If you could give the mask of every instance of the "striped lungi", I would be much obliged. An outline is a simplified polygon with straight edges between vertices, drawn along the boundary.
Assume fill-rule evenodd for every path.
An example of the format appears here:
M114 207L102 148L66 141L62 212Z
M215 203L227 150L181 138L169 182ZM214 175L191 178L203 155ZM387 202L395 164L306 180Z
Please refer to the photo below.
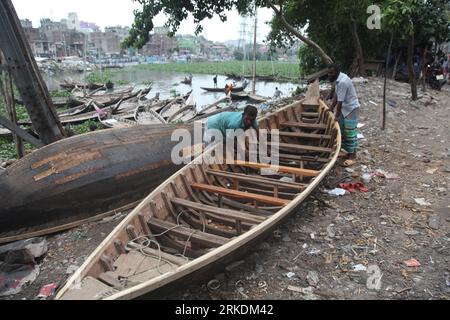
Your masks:
M351 154L355 153L358 147L357 128L359 121L359 108L355 108L346 118L342 115L340 116L339 121L342 137L342 146L344 150Z

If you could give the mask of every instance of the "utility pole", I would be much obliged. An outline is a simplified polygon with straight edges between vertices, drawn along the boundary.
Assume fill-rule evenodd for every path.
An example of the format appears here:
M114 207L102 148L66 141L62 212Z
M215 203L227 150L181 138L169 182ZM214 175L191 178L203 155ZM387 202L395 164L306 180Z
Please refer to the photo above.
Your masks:
M11 0L0 0L0 49L3 53L8 67L22 98L35 130L44 144L49 144L63 138L64 132L45 83L38 68Z
M254 36L253 55L253 80L252 93L255 94L256 88L256 55L257 37L257 7L255 2L255 17Z

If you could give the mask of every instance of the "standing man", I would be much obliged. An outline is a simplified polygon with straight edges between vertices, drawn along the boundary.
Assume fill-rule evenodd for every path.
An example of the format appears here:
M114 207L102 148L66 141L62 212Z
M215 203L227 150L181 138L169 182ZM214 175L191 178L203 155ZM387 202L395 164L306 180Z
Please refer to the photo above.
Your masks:
M345 161L348 165L352 165L355 161L358 144L357 135L357 128L359 120L360 103L357 97L356 91L352 81L346 74L341 72L339 65L333 64L328 67L328 77L330 82L335 82L335 93L330 108L333 113L336 107L336 119L338 119L342 135L342 147L347 153L347 157L349 161Z
M214 88L217 88L217 74L213 79L214 84Z

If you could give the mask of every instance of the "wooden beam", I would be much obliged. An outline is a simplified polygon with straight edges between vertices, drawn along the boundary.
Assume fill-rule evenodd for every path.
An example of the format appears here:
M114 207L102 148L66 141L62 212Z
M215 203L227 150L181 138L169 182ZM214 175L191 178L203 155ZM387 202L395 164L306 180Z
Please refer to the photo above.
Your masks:
M191 184L192 188L209 192L213 193L220 194L234 198L242 199L246 199L268 204L279 206L283 206L287 205L290 201L282 199L266 196L250 193L233 190L219 187L202 184L195 183Z
M250 176L242 174L236 173L226 172L218 170L207 170L206 172L211 175L219 177L227 178L261 185L270 186L268 187L276 186L284 188L299 190L305 190L306 185L302 184L283 182L279 180L275 179L257 176Z
M323 130L327 129L327 125L325 124L320 123L318 124L314 124L301 122L287 121L289 122L280 123L281 127L293 127L307 129L312 129Z
M294 132L286 132L280 131L279 134L279 136L284 137L303 138L310 139L318 139L329 140L333 137L330 135L314 134L310 133Z
M290 174L301 175L309 177L316 177L319 173L319 171L313 170L304 169L288 167L286 166L274 166L267 164L257 163L238 161L234 161L226 164L231 165L235 165L244 167L248 167L256 169L269 169L278 170L278 172L286 173Z
M44 147L44 143L34 137L18 126L16 125L6 118L2 116L0 116L0 125L4 126L5 127L14 133L21 138L30 143L34 146L38 148Z
M253 215L249 213L243 212L227 209L219 208L198 203L178 198L174 198L170 201L176 205L201 211L205 213L211 213L222 216L226 218L229 218L246 222L254 224L259 224L267 219L264 217Z
M321 153L332 153L335 149L322 147L304 145L292 144L284 143L280 143L278 144L280 148L288 149L292 149L300 151L323 152ZM273 144L274 143L268 142L268 145L272 146Z
M222 237L202 232L203 231L188 228L174 224L170 222L165 221L153 218L150 218L148 222L150 228L158 232L166 232L174 236L182 238L202 245L208 247L218 247L223 245L230 241L229 239Z

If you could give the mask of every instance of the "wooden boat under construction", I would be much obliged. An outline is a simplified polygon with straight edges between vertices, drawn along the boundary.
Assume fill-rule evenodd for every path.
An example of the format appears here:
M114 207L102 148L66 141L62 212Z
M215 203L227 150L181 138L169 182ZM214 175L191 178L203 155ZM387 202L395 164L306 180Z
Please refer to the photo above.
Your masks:
M1 196L0 217L0 243L8 242L48 234L75 227L93 218L99 218L124 207L128 207L143 199L157 186L180 168L171 162L171 152L176 143L171 141L171 136L174 129L181 128L192 130L192 126L172 125L150 125L119 129L102 130L61 140L38 150L18 161L0 173L0 192Z
M334 116L318 96L312 96L311 91L307 99L286 107L266 117L259 120L260 128L269 130L273 135L280 129L279 140L280 162L275 171L267 172L263 176L261 170L271 167L260 162L238 161L227 161L226 165L215 164L209 165L199 161L194 161L179 171L150 194L103 242L57 294L57 299L131 299L140 297L157 298L167 290L180 289L180 285L202 276L207 276L212 269L221 268L229 262L241 256L270 233L282 220L293 214L298 206L319 184L332 168L337 160L341 144L341 134ZM223 146L214 145L203 152L203 158L215 159L214 151ZM310 118L309 122L300 121L303 117ZM268 145L272 147L276 140L271 140Z

